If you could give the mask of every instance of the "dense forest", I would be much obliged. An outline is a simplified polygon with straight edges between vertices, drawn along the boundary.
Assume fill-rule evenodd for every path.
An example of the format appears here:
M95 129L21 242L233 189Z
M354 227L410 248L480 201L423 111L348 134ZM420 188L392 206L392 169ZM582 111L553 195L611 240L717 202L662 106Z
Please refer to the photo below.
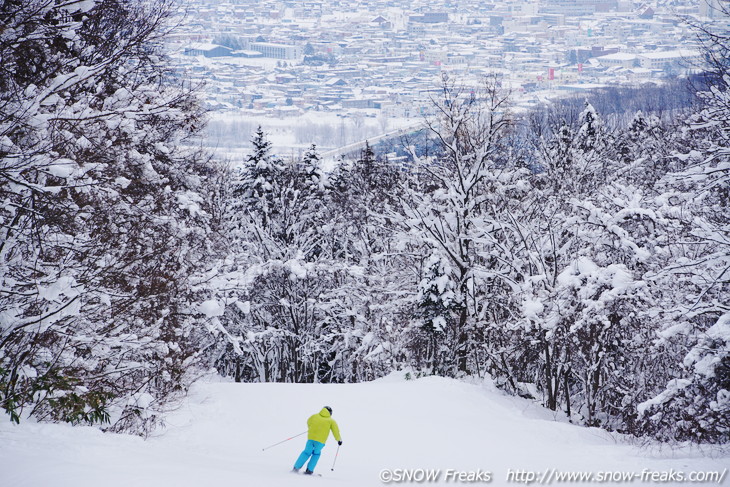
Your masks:
M15 1L0 6L5 27L0 33L0 222L0 404L14 422L27 417L76 423L99 423L110 430L146 433L164 418L164 409L210 368L237 381L357 382L408 369L413 376L489 377L506 392L530 398L576 423L664 441L730 442L730 81L727 37L698 29L709 62L705 75L652 88L603 92L526 112L514 112L497 76L485 79L480 90L465 89L457 79L442 78L441 96L433 100L438 116L424 121L429 141L399 139L406 158L393 161L367 147L358 158L343 159L326 172L314 145L300 161L278 158L262 130L253 135L254 149L245 161L216 161L198 146L206 118L191 88L171 73L160 43L167 30L168 3Z

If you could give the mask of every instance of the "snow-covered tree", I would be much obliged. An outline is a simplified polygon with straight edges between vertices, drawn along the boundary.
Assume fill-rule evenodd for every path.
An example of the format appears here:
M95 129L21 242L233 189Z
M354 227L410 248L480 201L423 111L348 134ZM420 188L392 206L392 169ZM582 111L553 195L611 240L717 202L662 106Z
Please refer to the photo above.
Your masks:
M667 293L660 346L678 351L682 360L673 367L677 374L666 379L666 388L643 403L640 408L646 430L660 438L724 443L730 440L730 367L730 333L728 324L730 281L730 130L730 77L727 63L708 92L699 94L705 99L705 108L690 121L689 139L673 155L679 167L657 181L659 210L675 227L673 238L664 242L663 248L669 259L654 278L668 289L681 286L683 293Z
M158 413L170 395L186 388L188 367L195 359L192 324L194 295L189 278L207 261L208 181L215 176L214 166L184 145L203 126L202 112L191 92L170 77L160 45L165 31L170 2L74 1L32 0L3 2L0 11L4 23L0 37L0 185L2 236L0 247L0 404L16 421L25 416L74 422L111 423L111 428L144 432L158 420Z
M418 286L416 319L412 331L414 335L410 344L412 359L416 367L420 370L438 375L447 375L452 372L447 367L453 362L450 358L451 351L448 344L456 341L455 333L457 332L455 317L461 304L456 300L455 283L450 280L453 274L449 268L449 261L436 252L424 262L424 275Z
M513 225L509 218L509 195L523 191L519 181L526 174L510 165L507 147L511 121L507 104L507 96L498 90L493 80L486 80L483 92L477 98L445 80L442 99L435 102L440 116L428 125L441 147L442 153L434 157L422 158L415 157L418 176L401 190L400 217L395 217L404 232L400 238L408 241L426 255L437 253L448 261L445 278L454 283L454 303L447 321L454 321L453 342L444 344L452 351L447 368L451 374L477 372L481 364L476 355L484 352L485 337L490 329L499 329L505 317L510 314L512 289L519 273L519 264L511 260Z
M343 249L355 247L348 239L352 235L343 229L342 224L352 225L353 219L342 222L338 217L345 209L338 203L345 200L334 196L320 166L320 157L313 146L301 161L282 162L271 154L271 145L260 130L255 137L254 151L233 181L224 217L228 246L223 283L218 298L225 304L223 316L211 316L212 329L219 337L216 367L240 380L310 382L358 380L379 375L385 372L376 366L374 374L365 357L380 344L362 316L362 302L371 299L372 290L364 291L362 263L348 258Z

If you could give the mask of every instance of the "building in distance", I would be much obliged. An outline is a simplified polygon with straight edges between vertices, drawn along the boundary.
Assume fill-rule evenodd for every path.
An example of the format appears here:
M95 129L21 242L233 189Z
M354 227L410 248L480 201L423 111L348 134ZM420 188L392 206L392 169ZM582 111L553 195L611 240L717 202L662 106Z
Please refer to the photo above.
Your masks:
M303 55L303 51L302 47L293 45L261 42L251 42L249 48L251 50L260 52L264 57L278 59L298 59Z

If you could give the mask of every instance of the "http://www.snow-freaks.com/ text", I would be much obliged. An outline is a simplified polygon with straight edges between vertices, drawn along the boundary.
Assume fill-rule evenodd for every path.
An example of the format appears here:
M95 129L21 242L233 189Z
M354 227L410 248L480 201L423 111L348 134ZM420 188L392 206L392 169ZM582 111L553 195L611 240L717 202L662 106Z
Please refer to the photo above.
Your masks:
M547 485L571 483L622 484L675 484L679 483L694 484L722 484L726 477L727 468L722 471L698 471L660 470L644 469L638 472L622 471L564 471L549 468L544 471L536 471L517 469L508 469L502 480L511 483L529 485ZM419 468L409 469L381 469L379 476L380 481L385 484L413 483L417 484L428 483L450 483L454 484L493 483L497 477L492 471L486 470L426 469Z

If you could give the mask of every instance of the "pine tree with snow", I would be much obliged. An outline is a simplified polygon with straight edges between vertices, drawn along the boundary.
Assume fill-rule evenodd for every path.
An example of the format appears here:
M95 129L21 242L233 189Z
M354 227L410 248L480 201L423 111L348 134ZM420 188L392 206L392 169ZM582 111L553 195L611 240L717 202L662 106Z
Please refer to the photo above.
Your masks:
M577 134L577 147L586 152L596 148L601 134L601 123L595 108L586 100L584 109L578 117L578 122L579 128Z
M251 212L256 212L263 216L263 225L267 225L275 206L275 199L279 191L285 164L272 153L272 145L259 125L252 139L253 150L239 170L236 182L232 190L234 198L242 204L238 211Z
M301 168L304 175L307 179L306 184L309 184L312 190L324 189L325 180L325 176L322 170L321 163L321 157L317 151L316 145L312 144L302 159Z
M418 286L417 307L417 316L418 320L414 331L425 336L425 346L419 346L415 348L414 353L415 364L421 369L437 375L447 376L456 374L454 370L448 370L449 365L454 366L448 359L449 348L448 343L454 343L454 337L446 338L454 333L456 323L461 305L457 300L454 283L450 280L452 274L448 268L449 262L438 254L434 254L424 262L424 276Z

